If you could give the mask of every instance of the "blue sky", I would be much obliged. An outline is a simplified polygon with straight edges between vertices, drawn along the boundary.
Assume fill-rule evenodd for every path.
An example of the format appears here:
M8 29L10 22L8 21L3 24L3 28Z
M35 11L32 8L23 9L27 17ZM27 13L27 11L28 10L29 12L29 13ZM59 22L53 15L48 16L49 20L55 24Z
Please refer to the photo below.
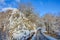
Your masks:
M57 14L60 12L60 0L1 0L0 3L0 10L3 8L8 7L17 8L18 4L17 6L18 3L23 3L28 4L26 3L30 2L34 8L35 12L39 13L41 16L47 13L52 13L56 15Z

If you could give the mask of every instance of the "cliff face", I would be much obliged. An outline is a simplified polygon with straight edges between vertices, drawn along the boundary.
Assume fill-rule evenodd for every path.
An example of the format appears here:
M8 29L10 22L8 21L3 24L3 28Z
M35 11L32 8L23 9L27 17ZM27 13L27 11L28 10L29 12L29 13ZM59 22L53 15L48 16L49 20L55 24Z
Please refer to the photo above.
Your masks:
M9 19L10 23L9 21L9 32L12 33L13 38L17 38L17 36L19 40L20 39L24 36L30 35L29 34L33 31L34 33L37 27L37 25L33 22L32 21L30 18L26 17L26 14L23 13L18 10L14 10L11 15ZM31 15L33 15L32 13ZM35 19L35 21L36 21L36 20Z
M36 30L38 24L37 24L39 20L36 19L39 18L35 15L34 14L26 14L26 13L23 13L17 9L11 10L10 9L0 13L2 15L0 15L0 27L2 29L2 32L1 33L5 32L4 33L7 32L7 37L10 37L8 38L10 40L13 38L15 39L16 38L16 39L22 38L23 36L26 36L29 35L32 32L33 34ZM27 17L27 15L30 15ZM35 18L35 20L33 18ZM5 35L5 34L3 34L3 35ZM2 37L2 34L1 34ZM31 34L31 35L33 35ZM17 38L17 37L19 37ZM33 32L32 31L33 31ZM5 37L5 36L4 36ZM7 38L6 38L7 39Z
M60 19L58 18L56 19L56 17L52 17L52 16L46 16L44 18L41 18L36 15L37 14L31 13L31 12L28 13L28 12L26 12L25 13L17 9L8 9L5 11L0 13L0 30L1 32L0 32L1 35L0 37L2 40L5 40L6 39L6 40L33 40L33 38L35 38L36 37L36 40L38 39L40 40L41 39L41 40L44 40L45 39L48 40L48 38L45 37L42 33L47 32L49 34L51 33L51 34L56 34L56 33L59 33L60 32L59 29L60 27L59 26L60 26L60 24L59 23L60 21L59 21ZM6 37L6 38L3 38L2 36ZM41 31L40 29L42 29ZM43 36L41 36L42 34ZM39 38L37 38L39 36ZM38 28L39 28L39 31ZM56 20L58 20L56 21ZM42 39L41 38L42 37ZM45 38L43 39L43 38ZM35 36L34 35L35 35ZM40 36L39 36L40 35ZM39 39L40 38L40 39Z

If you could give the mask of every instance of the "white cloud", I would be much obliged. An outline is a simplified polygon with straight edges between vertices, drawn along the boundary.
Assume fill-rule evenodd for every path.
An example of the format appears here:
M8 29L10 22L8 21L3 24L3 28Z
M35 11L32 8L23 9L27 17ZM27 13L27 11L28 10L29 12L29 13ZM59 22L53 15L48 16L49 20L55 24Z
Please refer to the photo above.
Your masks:
M6 8L2 8L0 11L4 11L11 10L19 10L17 8L7 7Z
M0 10L5 6L6 6L5 0L0 0Z
M0 3L4 3L6 1L4 0L0 0Z
M4 8L2 7L6 8L3 6L10 7L17 7L17 4L21 1L19 0L15 0L10 4L8 4L4 1L6 0L0 0L0 9Z
M6 5L5 0L0 0L0 4L5 5Z
M15 0L16 2L20 2L20 0Z

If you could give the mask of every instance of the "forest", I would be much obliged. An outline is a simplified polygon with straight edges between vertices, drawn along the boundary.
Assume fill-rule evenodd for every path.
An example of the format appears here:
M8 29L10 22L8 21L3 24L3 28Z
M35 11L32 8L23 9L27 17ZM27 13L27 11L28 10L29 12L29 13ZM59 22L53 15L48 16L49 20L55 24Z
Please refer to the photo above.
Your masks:
M21 5L16 9L12 8L6 8L4 11L0 12L0 40L60 40L60 16L57 16L50 13L45 14L43 17L38 16L38 14L34 12L34 10L31 6ZM58 13L58 15L59 15L59 14Z

